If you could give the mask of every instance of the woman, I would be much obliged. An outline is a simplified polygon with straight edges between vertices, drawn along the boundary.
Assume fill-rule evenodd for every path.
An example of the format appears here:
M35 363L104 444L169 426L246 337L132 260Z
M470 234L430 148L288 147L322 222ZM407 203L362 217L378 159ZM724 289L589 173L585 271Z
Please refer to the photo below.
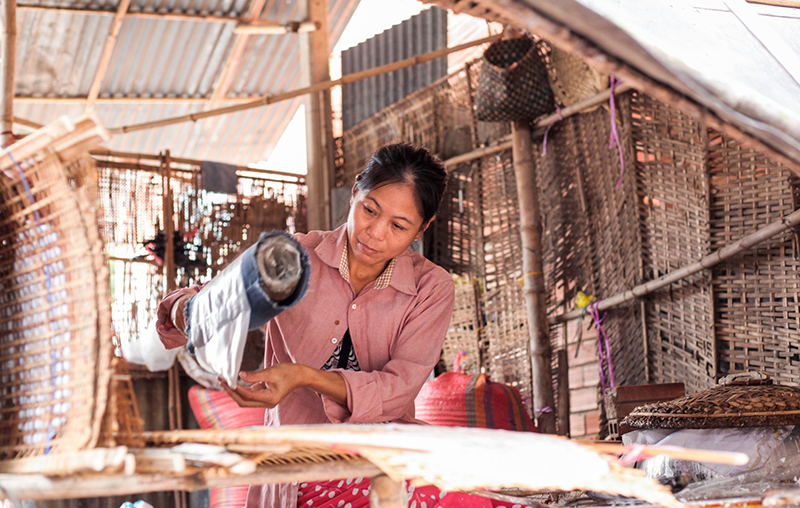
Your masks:
M253 386L226 387L226 391L242 406L266 408L265 425L340 423L414 422L414 399L438 360L454 307L454 282L446 271L408 249L433 222L446 187L447 177L443 164L426 150L406 144L384 146L373 155L353 186L346 224L332 231L315 231L294 236L308 253L311 271L306 298L268 322L263 370L241 373L240 378ZM181 322L183 297L198 290L189 287L170 294L159 306L158 334L168 348L186 344ZM248 497L249 507L296 507L299 489L295 485L251 487ZM171 321L170 315L176 315L177 329ZM174 314L171 307L180 300Z

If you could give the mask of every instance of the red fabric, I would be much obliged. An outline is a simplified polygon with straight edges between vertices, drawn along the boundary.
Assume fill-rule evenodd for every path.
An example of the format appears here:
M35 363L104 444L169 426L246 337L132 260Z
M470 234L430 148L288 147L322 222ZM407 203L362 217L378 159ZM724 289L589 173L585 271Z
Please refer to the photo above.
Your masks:
M297 508L366 508L370 506L369 501L370 479L362 478L319 482L301 483L299 487ZM413 508L509 508L522 506L510 503L493 500L483 497L458 492L446 493L433 486L414 487L407 485L408 499L408 507Z
M425 384L415 400L417 418L433 425L446 426L475 427L536 432L537 430L522 402L519 391L514 387L489 381L484 374L471 376L462 373L450 372L442 375Z
M242 408L225 392L207 389L199 386L193 386L189 391L189 401L194 415L201 429L231 429L263 425L265 409L255 408ZM247 499L248 485L210 489L209 508L244 508Z

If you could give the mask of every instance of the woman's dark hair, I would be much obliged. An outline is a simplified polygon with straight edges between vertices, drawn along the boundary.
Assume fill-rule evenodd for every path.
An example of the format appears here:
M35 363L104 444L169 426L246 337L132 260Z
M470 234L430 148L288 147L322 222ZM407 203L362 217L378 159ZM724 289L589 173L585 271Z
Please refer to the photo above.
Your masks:
M430 221L437 212L447 185L447 174L443 162L423 148L407 143L400 143L383 146L370 158L361 174L356 179L356 190L366 192L385 185L398 183L409 185L413 188L418 210L423 219L423 225Z

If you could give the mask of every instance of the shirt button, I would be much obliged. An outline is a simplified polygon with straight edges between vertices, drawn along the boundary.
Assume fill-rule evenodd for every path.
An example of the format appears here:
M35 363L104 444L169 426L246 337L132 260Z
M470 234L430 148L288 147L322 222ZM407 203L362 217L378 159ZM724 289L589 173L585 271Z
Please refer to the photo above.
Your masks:
M357 307L357 306L354 302L354 305L353 303L351 307L354 311Z
M338 343L338 339L336 337L332 337L334 338L331 338L331 342L332 344L336 344Z

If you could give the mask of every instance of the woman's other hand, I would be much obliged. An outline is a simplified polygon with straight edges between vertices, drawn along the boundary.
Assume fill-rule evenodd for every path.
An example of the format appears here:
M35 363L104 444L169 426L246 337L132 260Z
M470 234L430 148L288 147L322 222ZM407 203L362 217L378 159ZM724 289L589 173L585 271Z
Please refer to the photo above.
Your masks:
M237 403L241 407L257 407L272 408L276 406L293 390L303 385L303 371L308 368L300 364L282 363L266 369L240 373L240 378L251 386L238 385L233 388L227 385L224 381L220 380L223 388Z

